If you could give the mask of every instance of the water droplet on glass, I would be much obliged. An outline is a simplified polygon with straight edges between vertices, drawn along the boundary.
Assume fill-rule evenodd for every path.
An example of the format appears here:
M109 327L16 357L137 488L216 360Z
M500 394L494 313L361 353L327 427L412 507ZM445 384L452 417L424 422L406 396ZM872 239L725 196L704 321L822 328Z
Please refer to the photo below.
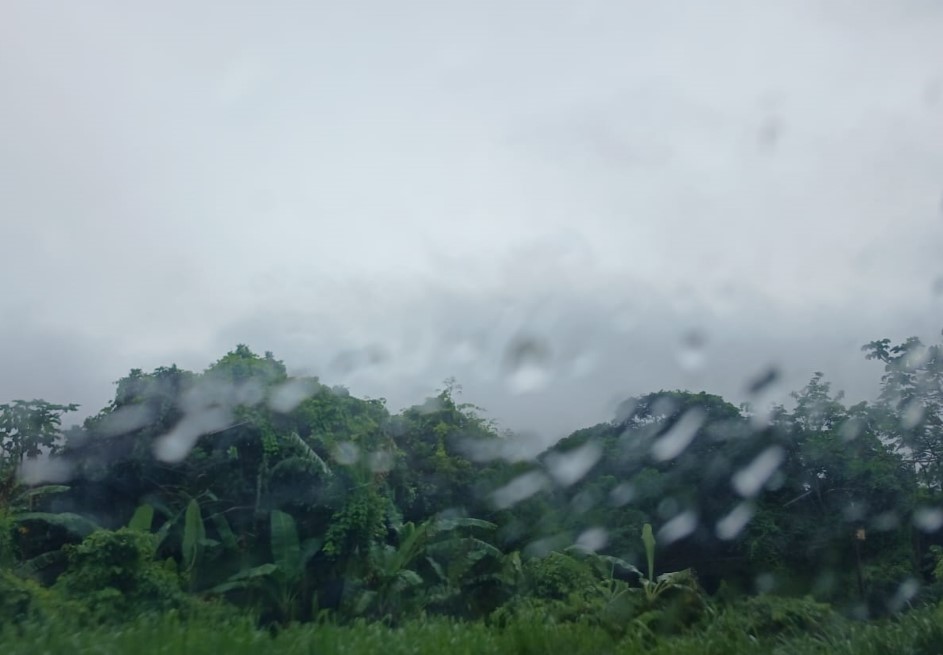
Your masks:
M392 453L388 451L383 450L370 453L368 460L369 469L374 473L386 473L392 470L394 463L394 458Z
M329 365L329 369L342 377L347 375L354 371L359 366L359 360L358 353L352 350L348 350L340 353L333 358Z
M888 608L893 612L899 612L916 596L920 588L920 584L917 579L910 577L902 582L899 586L894 596L888 602Z
M190 451L202 435L217 432L229 426L231 422L231 413L227 408L219 407L212 407L188 414L168 433L157 439L154 444L154 453L156 458L164 462L173 463L179 462L186 458Z
M416 410L423 415L436 413L442 411L445 407L444 399L437 397L430 397L425 400L423 404L416 407Z
M705 413L699 409L692 409L687 412L674 423L669 430L655 441L651 448L652 456L659 461L664 461L675 458L683 452L692 441L705 420Z
M614 487L610 492L610 500L611 504L618 507L629 503L635 496L635 488L631 483L623 482Z
M561 486L569 486L585 476L589 471L599 460L602 454L600 446L594 442L588 442L582 446L564 453L550 453L546 459L546 466L553 479Z
M871 522L872 529L879 531L889 531L898 528L900 524L900 518L896 512L890 511L886 511L874 517Z
M546 488L549 482L545 475L535 470L521 475L492 493L492 500L497 509L506 509Z
M604 548L608 543L609 539L607 529L600 527L593 527L582 532L573 547L581 552L592 553L596 552Z
M591 353L582 353L573 358L570 368L570 376L576 378L582 378L587 376L594 371L598 364L598 360L597 356Z
M732 481L734 489L742 496L748 498L755 496L773 475L786 457L784 450L778 446L771 446L758 455L747 467L734 474Z
M697 527L698 522L697 515L691 510L686 510L673 518L661 527L657 535L657 543L667 545L691 535Z
M120 408L105 417L96 427L96 431L103 436L115 436L129 433L145 426L155 418L151 409L145 405L127 405Z
M933 295L938 296L943 296L943 274L935 279L932 285L932 291Z
M314 381L309 379L293 379L274 388L271 392L268 401L269 407L274 411L280 413L288 413L295 409L301 403L312 395L316 389Z
M639 313L637 308L629 304L623 304L616 309L612 317L612 324L616 330L625 333L630 332L638 326L639 322Z
M735 507L730 513L718 521L716 528L716 534L719 539L726 540L730 540L736 538L747 525L754 515L754 509L750 504L744 502Z
M656 512L659 517L666 520L677 515L680 511L680 507L677 499L672 496L668 496L661 499L656 509Z
M923 419L926 411L924 406L919 400L914 399L905 406L902 412L900 422L903 429L908 430L912 429L919 425Z
M864 503L857 501L852 501L846 505L843 510L843 516L846 521L851 522L857 522L863 519L866 514L867 507Z
M504 357L504 365L507 386L510 392L514 394L530 393L542 389L549 383L550 375L548 368L551 356L550 350L545 342L535 337L523 336L515 339L509 344Z
M775 367L771 366L748 382L747 389L748 394L757 395L770 387L780 378L780 371Z
M703 367L706 359L704 351L707 341L706 336L703 332L696 330L691 330L684 335L682 339L681 346L678 352L677 359L680 366L687 371L695 371Z
M755 578L756 590L758 594L763 594L771 592L775 589L777 582L774 574L770 573L762 573Z
M937 532L943 525L943 511L939 508L923 507L918 509L914 512L913 521L916 526L923 531L929 533Z
M857 438L864 430L866 426L864 421L858 418L850 418L841 425L839 429L839 434L844 441L851 441Z
M40 456L26 459L17 467L16 474L17 481L21 484L29 486L41 484L51 484L67 482L72 476L72 465L60 458L50 458L47 453Z
M353 443L349 441L339 442L334 450L334 458L340 465L353 465L359 460L360 452L359 448Z
M265 393L262 384L255 380L250 380L234 386L232 397L234 404L238 405L253 406L259 403L264 399Z

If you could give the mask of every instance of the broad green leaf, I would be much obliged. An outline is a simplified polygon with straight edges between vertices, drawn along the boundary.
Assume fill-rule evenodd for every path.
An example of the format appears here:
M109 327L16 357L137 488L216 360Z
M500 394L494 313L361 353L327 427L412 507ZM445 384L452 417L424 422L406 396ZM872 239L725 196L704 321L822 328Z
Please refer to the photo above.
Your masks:
M55 493L61 493L69 490L71 488L66 485L45 485L28 489L19 495L23 498L29 498L41 495L45 495Z
M399 572L397 577L410 586L419 586L423 584L423 580L419 574L412 570L407 569Z
M241 580L246 580L267 577L275 573L279 570L275 564L271 563L268 563L240 571L229 578L229 582L233 582Z
M83 538L100 528L95 523L79 515L71 513L57 513L29 512L15 515L12 520L16 523L22 523L30 521L40 521L66 529L70 533Z
M271 514L271 546L274 563L287 575L292 577L300 575L302 569L301 550L295 521L291 515L278 510L273 510Z
M238 547L237 541L228 521L222 513L212 514L210 518L216 530L222 543L227 550L236 550Z
M149 504L141 504L135 511L128 524L129 529L144 532L150 532L153 521L154 513L154 507Z
M203 542L206 538L205 529L199 505L193 498L188 504L185 515L184 530L182 548L185 566L185 570L192 570L202 554Z
M651 524L647 523L643 525L642 538L646 553L648 568L648 577L650 581L654 579L654 561L655 545L656 543Z
M22 575L29 575L37 573L47 567L65 560L65 553L61 550L56 550L39 555L21 563L17 568L17 572Z
M323 543L321 539L313 538L309 538L301 545L301 562L302 566L307 565L311 558L319 552Z

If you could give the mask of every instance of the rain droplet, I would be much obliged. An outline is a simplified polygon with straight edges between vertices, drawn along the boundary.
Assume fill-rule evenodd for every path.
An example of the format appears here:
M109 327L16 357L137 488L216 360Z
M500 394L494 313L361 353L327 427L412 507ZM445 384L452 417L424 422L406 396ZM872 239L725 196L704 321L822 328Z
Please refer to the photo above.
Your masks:
M626 482L622 482L610 491L610 500L611 504L618 507L629 503L635 496L635 490L633 484Z
M855 439L864 431L865 425L864 421L858 418L850 418L843 423L839 429L839 434L844 441L851 441Z
M550 350L545 342L535 337L523 336L513 340L505 352L504 363L507 387L511 393L516 394L530 393L542 389L549 383L550 377L548 366L551 356Z
M234 387L233 392L232 399L236 405L240 405L253 406L259 403L264 399L265 393L263 386L257 380L249 380Z
M372 344L366 348L365 353L367 364L371 366L375 366L380 365L388 361L391 357L389 351L382 344Z
M896 529L900 524L900 518L895 511L886 511L874 517L871 523L872 529L879 531L888 531Z
M780 371L775 367L771 366L748 382L747 393L752 395L756 395L763 391L775 383L780 378Z
M593 553L599 551L608 544L609 538L607 530L601 527L593 527L582 532L579 536L574 546L577 550L588 553Z
M591 353L582 353L573 358L570 369L570 375L574 378L581 378L585 377L594 371L598 363L598 359L596 355Z
M293 379L274 388L271 393L268 402L269 407L274 411L280 413L289 413L305 400L313 394L316 388L314 381L309 379Z
M918 426L924 417L926 411L924 406L917 398L907 403L902 412L901 419L901 427L906 430L912 429Z
M663 461L675 458L683 452L692 441L705 420L705 415L702 410L695 408L687 412L673 424L671 428L654 442L651 448L652 455L658 461Z
M935 279L932 285L932 293L936 296L943 296L943 274ZM943 209L943 203L941 203L941 209Z
M492 499L497 509L506 509L546 488L549 481L544 474L536 471L532 471L521 475L492 493Z
M231 414L228 409L220 407L213 407L204 410L191 413L186 416L168 433L157 439L154 444L154 453L156 458L164 462L173 463L179 462L186 458L190 451L202 435L220 431L231 424Z
M677 359L680 366L687 371L695 371L703 367L705 360L704 348L707 341L706 336L703 332L696 330L691 330L684 335L682 339L681 347L678 352Z
M937 532L943 525L943 511L939 508L923 507L918 509L914 512L913 521L916 526L923 531L929 533Z
M730 513L718 521L716 528L716 534L719 539L726 540L730 540L736 538L749 522L752 518L754 514L754 509L750 504L744 502L735 507Z
M564 453L550 453L546 459L546 466L553 479L560 485L565 487L571 485L586 475L589 471L599 460L602 454L600 446L594 442L588 442L582 446Z
M903 609L917 594L920 588L920 582L912 577L903 581L895 594L888 603L889 609L893 612L897 612Z
M697 515L691 510L686 510L673 518L669 521L658 531L657 537L657 543L667 545L684 538L693 533L697 526L698 522Z
M96 431L105 436L115 436L130 433L149 424L154 419L153 412L146 405L127 405L120 408L105 417L96 427Z
M616 330L625 333L631 332L639 325L639 311L633 306L627 303L621 305L616 309L612 318L612 323Z
M458 342L452 350L450 358L454 363L461 365L470 364L478 360L481 357L480 350L472 340L467 339Z
M777 582L774 574L770 573L762 573L757 576L755 580L757 593L762 594L769 593L775 589Z
M47 454L38 457L25 459L18 467L16 472L17 480L21 484L29 486L41 484L52 484L66 482L72 478L72 465L60 458L51 459Z
M776 471L785 458L785 451L780 446L771 446L758 455L747 467L737 472L732 479L732 483L735 489L741 496L749 498L755 496Z
M571 502L570 507L573 512L577 514L582 514L588 511L597 504L597 496L588 490L584 490L575 496Z
M368 465L373 473L386 473L392 470L394 462L394 458L391 452L383 450L370 453L368 460Z
M342 465L353 465L359 460L360 454L359 448L353 443L349 441L339 442L334 450L334 459Z
M443 399L436 397L428 397L422 405L417 406L415 409L421 414L431 414L442 411L445 407Z
M857 522L863 519L866 514L867 507L864 503L856 501L851 501L843 510L843 516L846 521L851 522Z
M340 353L333 358L329 364L329 368L340 376L345 376L355 370L360 363L357 351L348 350Z

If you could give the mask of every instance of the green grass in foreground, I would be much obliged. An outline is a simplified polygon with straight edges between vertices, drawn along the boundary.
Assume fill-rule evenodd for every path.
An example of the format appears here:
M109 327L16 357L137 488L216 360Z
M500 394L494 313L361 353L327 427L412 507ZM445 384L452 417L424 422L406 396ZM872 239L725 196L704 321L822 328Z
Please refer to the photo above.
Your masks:
M35 624L0 632L0 650L4 655L75 654L106 654L231 655L265 653L288 654L375 654L448 655L504 653L586 655L621 653L716 655L758 654L943 655L943 607L916 610L896 620L869 624L843 622L818 635L797 632L759 638L736 628L736 622L719 618L702 628L680 636L657 638L643 631L632 631L616 640L600 627L580 624L549 624L531 621L513 622L500 630L482 623L461 623L440 619L412 622L394 630L379 623L342 626L327 624L296 625L273 634L256 629L247 621L183 623L171 616L141 618L128 624L91 629L73 630L57 624Z

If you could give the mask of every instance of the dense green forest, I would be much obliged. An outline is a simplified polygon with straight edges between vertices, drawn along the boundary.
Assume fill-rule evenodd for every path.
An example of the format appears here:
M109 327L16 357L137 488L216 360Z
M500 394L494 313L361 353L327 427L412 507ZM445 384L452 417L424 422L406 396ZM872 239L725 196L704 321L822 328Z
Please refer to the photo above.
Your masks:
M114 400L101 412L66 430L62 424L77 406L20 400L0 405L0 633L15 652L56 651L55 639L92 640L124 653L120 635L132 635L139 646L164 639L168 652L184 652L188 636L236 653L266 639L280 640L285 652L407 652L636 652L711 652L770 652L769 644L797 639L791 652L881 652L882 639L910 640L909 652L930 652L943 635L943 347L912 338L898 344L880 339L862 347L881 382L879 399L848 406L819 372L782 407L738 406L705 392L661 391L625 400L611 421L576 431L533 460L512 458L514 435L501 432L478 407L463 403L454 381L419 405L392 414L383 399L361 399L315 378L290 377L282 361L240 345L199 374L173 366L133 371L117 382ZM772 371L750 384L756 399L776 379ZM127 626L117 638L109 626Z

